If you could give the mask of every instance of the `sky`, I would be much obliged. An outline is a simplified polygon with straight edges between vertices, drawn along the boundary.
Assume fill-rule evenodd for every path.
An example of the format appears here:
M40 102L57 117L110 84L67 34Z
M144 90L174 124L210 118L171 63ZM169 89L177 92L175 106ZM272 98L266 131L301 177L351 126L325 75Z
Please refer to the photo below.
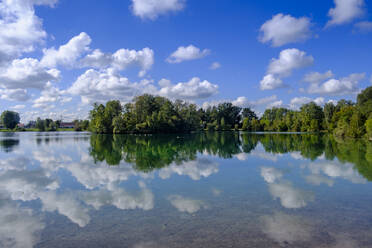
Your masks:
M147 93L195 103L204 108L226 101L241 107L250 107L261 115L266 108L279 107L297 109L303 104L312 101L320 105L342 99L355 100L358 93L372 83L372 2L365 0L284 0L280 1L268 0L106 0L0 0L0 111L12 110L20 113L22 123L39 117L68 120L87 118L94 102L103 103L109 100L119 100L123 103L129 102L136 96Z

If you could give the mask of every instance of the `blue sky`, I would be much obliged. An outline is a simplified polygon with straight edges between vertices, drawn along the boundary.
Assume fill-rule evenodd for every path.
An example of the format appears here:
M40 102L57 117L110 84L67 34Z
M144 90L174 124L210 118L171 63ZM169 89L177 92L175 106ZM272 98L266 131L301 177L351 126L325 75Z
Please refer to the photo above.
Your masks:
M65 119L86 118L93 102L103 102L113 99L129 102L136 95L147 93L165 96L172 99L180 98L205 107L228 100L241 107L250 107L260 113L267 107L280 106L296 109L302 104L313 100L320 105L343 98L355 100L357 92L372 84L372 17L370 13L372 3L364 0L289 1L187 0L112 0L108 1L90 0L1 0L0 8L0 110L11 109L20 112L24 122L39 116Z

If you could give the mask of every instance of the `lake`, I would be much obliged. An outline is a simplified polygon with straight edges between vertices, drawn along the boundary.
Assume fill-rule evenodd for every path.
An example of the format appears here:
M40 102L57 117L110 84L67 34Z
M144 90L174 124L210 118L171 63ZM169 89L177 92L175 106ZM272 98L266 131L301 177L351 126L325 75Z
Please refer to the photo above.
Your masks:
M129 247L133 248L170 247L337 247L345 248L372 247L372 142L360 140L342 141L326 135L296 134L256 134L232 132L213 132L179 135L95 135L71 132L39 133L0 133L0 247Z

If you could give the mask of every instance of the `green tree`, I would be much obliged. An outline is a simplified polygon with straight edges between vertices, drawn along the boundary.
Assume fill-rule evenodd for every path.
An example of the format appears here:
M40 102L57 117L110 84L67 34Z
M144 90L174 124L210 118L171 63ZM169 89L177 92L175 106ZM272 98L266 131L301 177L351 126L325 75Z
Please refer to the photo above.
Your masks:
M368 119L365 124L366 132L367 132L367 136L371 141L372 139L372 118L370 119Z
M370 118L372 114L372 86L363 90L357 97L357 105L362 113L366 118Z
M40 131L45 131L45 127L44 120L42 120L42 119L38 117L36 121L36 128Z
M13 129L18 125L20 121L20 117L18 113L13 111L9 111L7 110L3 112L0 117L1 119L1 121L5 127L9 129Z

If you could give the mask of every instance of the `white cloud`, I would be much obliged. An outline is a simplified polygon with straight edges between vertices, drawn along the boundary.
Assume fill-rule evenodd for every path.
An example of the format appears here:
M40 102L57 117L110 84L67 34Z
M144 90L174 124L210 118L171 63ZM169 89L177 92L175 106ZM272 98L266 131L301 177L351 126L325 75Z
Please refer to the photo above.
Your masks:
M268 184L269 186L269 190L270 194L275 198L273 199L279 198L282 206L286 208L301 208L306 206L309 201L313 201L315 195L311 192L295 188L290 182L282 180L283 172L275 168L271 167L261 167L261 175Z
M281 245L287 246L296 242L305 242L311 240L312 236L313 229L311 225L302 218L278 212L273 215L268 215L261 217L263 232L269 237L277 242Z
M312 175L307 175L305 178L307 182L314 185L318 185L325 184L329 186L329 187L333 186L334 182L333 180L325 176L318 174L310 174Z
M359 91L358 83L365 78L365 73L353 73L355 74L351 74L348 76L343 78L337 79L332 78L323 83L312 83L307 90L308 93L313 94L336 95L345 95L358 93Z
M276 47L284 45L290 43L299 42L307 40L311 35L310 29L311 25L310 19L306 17L296 18L289 15L284 15L280 13L274 16L263 24L260 29L261 33L259 39L262 43L271 42L272 46Z
M54 81L59 80L60 76L60 72L56 69L46 69L42 66L38 60L31 58L25 58L23 59L17 59L13 60L11 64L0 72L0 85L6 88L11 89L24 89L29 88L42 89L48 81Z
M352 21L357 18L362 17L365 12L365 5L364 0L334 0L335 6L335 8L330 8L328 15L332 19L328 21L327 26L335 25L339 25L351 22Z
M12 101L26 101L30 99L30 96L25 89L1 89L0 87L0 99Z
M262 167L261 170L261 175L267 183L273 183L277 181L283 177L283 173L282 171L277 169L273 167Z
M291 49L286 49L281 51L278 59L273 58L269 65L268 69L268 73L284 77L291 75L293 70L302 68L307 67L312 65L314 61L314 59L311 55L307 55L306 52L298 50L298 49L293 48Z
M264 76L264 77L260 82L260 89L263 90L271 90L285 87L286 86L281 79L276 77L272 74L268 74Z
M0 15L0 65L13 59L19 56L23 53L33 51L36 44L41 44L46 36L46 32L42 29L42 20L35 15L34 5L46 5L53 6L58 0L47 0L41 1L25 0L27 1L19 0L1 0Z
M190 198L186 198L182 196L178 195L172 195L168 197L168 199L173 206L179 211L181 212L185 212L190 214L194 213L198 211L202 208L206 208L207 207L205 203L203 201L199 200L195 200Z
M267 105L267 108L274 108L274 107L276 108L285 107L282 100L277 100L279 101L275 101Z
M275 199L279 198L282 206L286 208L301 208L306 206L308 202L309 201L313 201L315 195L311 192L295 188L290 182L282 182L269 184L269 190L271 194Z
M244 96L238 97L234 100L231 101L233 105L244 108L247 107L249 107L255 109L260 107L264 107L273 102L277 100L277 96L276 95L272 95L272 96L265 97L254 101L250 101L247 97ZM206 104L205 102L206 106L208 106L207 102Z
M143 186L141 186L141 191L136 194L130 194L123 189L115 186L109 189L111 190L104 190L84 192L82 196L82 200L88 205L92 206L97 210L106 205L112 205L122 210L133 209L151 210L154 206L154 195L150 190Z
M159 95L168 97L174 99L184 99L188 100L199 99L207 98L218 93L218 85L213 84L206 80L202 81L199 78L195 77L190 80L191 81L178 83L175 85L169 84L159 90Z
M295 97L291 99L290 104L290 108L293 109L298 109L303 105L308 103L313 102L320 106L324 105L325 101L326 100L322 97L319 97L314 99L307 97Z
M108 53L103 53L98 49L94 50L91 54L89 54L80 61L81 65L85 67L92 67L102 69L110 67L120 70L123 70L132 65L138 65L141 69L138 76L144 76L147 71L151 68L154 63L154 53L152 49L146 47L139 51L126 49L118 49L114 54Z
M210 54L210 50L208 49L201 50L193 45L190 45L186 47L181 46L174 52L168 57L166 61L169 63L180 63L184 61L186 61L198 59L202 58Z
M53 191L49 191L45 192L40 192L39 196L42 203L42 209L45 211L52 212L56 211L60 214L65 216L73 222L82 227L86 226L90 221L90 217L87 208L83 206L81 202L72 194L66 194L68 193L61 194L57 194Z
M334 75L331 70L329 70L324 73L314 72L309 73L304 76L303 81L306 82L313 84L315 84L319 83L323 81L331 78L335 76Z
M16 106L12 106L11 108L17 110L23 109L27 106L25 105L14 105Z
M40 97L34 100L33 108L47 108L51 106L53 104L57 104L57 102L60 106L61 104L69 101L73 99L70 97L65 96L66 92L55 87L49 82L48 82L45 88L41 93Z
M213 62L209 68L209 69L214 70L215 70L221 67L221 64L218 62Z
M41 220L33 215L33 210L25 208L21 208L17 205L16 205L0 196L0 247L25 248L32 248L37 243L40 232L44 229L45 225Z
M163 15L169 12L176 12L182 10L185 6L185 4L186 0L132 0L131 11L132 9L133 14L141 18L142 19L146 19L155 20L158 16Z
M151 81L143 80L138 83L131 83L128 78L120 76L115 69L109 68L100 72L93 69L90 69L78 77L78 78L68 90L68 93L80 96L83 103L104 102L116 99L124 102L128 102L135 96L145 93L153 93L158 91L151 83Z
M279 88L282 88L286 86L283 82L281 78L290 76L294 70L302 68L307 67L313 64L314 59L311 55L307 55L306 52L293 48L291 49L286 49L281 51L278 58L273 58L270 63L268 67L267 73L264 77L260 82L260 90L271 90Z
M319 175L323 174L331 178L341 178L349 181L356 184L362 184L367 182L354 168L353 164L347 163L341 163L330 161L326 161L328 162L312 163L308 164L308 168L314 176L315 175Z
M372 22L368 21L361 21L363 22L359 22L354 25L354 30L360 32L364 33L371 32L372 30Z
M172 174L182 175L186 175L190 177L191 179L195 180L199 180L202 178L210 177L209 176L218 172L218 164L214 162L207 159L201 158L196 159L198 160L185 162L181 164L170 164L172 165L166 167L159 170L159 177L163 179L165 179L170 178Z
M60 46L57 51L54 47L47 49L43 49L44 55L40 62L43 66L48 67L54 67L58 65L69 66L73 66L78 58L82 56L83 53L89 51L89 45L91 42L91 38L84 31L78 35L72 38L65 44Z

